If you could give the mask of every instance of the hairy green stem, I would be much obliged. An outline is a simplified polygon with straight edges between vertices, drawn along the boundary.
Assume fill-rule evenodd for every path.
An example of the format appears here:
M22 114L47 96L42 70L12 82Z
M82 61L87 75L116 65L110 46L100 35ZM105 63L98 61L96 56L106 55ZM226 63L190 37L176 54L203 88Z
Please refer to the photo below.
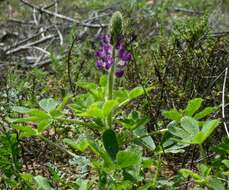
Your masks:
M161 154L159 154L157 165L156 168L157 166L156 171L156 172L153 179L152 184L153 189L156 189L158 178L160 174L161 170L161 165L162 161L161 158Z
M113 96L113 90L115 79L115 75L114 77L115 71L115 48L113 47L112 55L113 59L113 63L111 68L109 72L108 78L107 91L107 101L110 100L112 100ZM110 128L112 127L112 113L109 113L107 117L107 127Z
M73 157L77 156L75 155L77 154L75 154L70 151L66 149L62 146L58 144L53 142L47 138L43 136L39 136L40 138L52 146L57 148L63 152L68 154Z
M206 159L207 157L204 149L202 144L199 145L200 151L200 156L201 158L199 159L203 159L205 164L207 164L207 160Z

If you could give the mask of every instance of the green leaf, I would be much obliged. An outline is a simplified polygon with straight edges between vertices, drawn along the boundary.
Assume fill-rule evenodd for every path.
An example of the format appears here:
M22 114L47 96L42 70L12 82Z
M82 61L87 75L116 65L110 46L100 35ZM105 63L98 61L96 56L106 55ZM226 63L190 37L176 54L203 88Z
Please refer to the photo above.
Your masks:
M92 140L88 140L89 146L90 148L94 153L102 158L103 158L104 162L104 166L110 168L112 168L114 165L109 154L103 150Z
M209 137L219 124L221 122L217 119L213 120L205 122L205 124L203 126L201 131L202 131L205 137L206 140L208 137Z
M180 173L186 178L190 176L196 181L197 179L198 181L202 179L202 177L196 173L191 170L187 169L180 169L179 172Z
M175 121L173 121L169 123L167 127L169 132L173 135L181 138L187 137L189 134L187 131L180 127L178 123Z
M118 105L118 102L115 100L110 100L106 101L103 107L103 116L105 117L110 114L113 109Z
M149 136L139 139L140 143L141 143L151 150L153 150L157 147L156 146L151 136ZM148 135L148 133L145 128L144 125L139 126L141 127L136 128L133 132L135 135L135 136L139 137Z
M29 108L18 106L14 106L13 108L12 106L12 111L23 114L28 112L31 110Z
M77 185L79 185L79 188L76 190L88 190L89 189L88 180L84 180L81 179L77 180Z
M210 175L211 171L211 167L209 167L203 164L199 164L201 165L198 165L198 170L200 171L200 175L203 176L207 177L208 176Z
M117 153L116 160L117 158L117 163L121 168L125 168L132 167L139 164L140 162L140 157L138 153L130 151L120 151Z
M202 119L203 118L216 111L218 109L214 107L207 107L202 111L200 112L195 114L194 117L196 120Z
M167 111L163 111L162 114L163 116L171 120L179 121L182 117L182 114L175 109L174 109Z
M21 132L20 134L20 138L26 138L30 137L35 136L38 134L36 129L34 129L30 126L22 126L12 125L12 129L13 128L20 131Z
M50 121L48 120L43 120L39 122L37 128L39 133L45 132L43 131L45 130L49 127Z
M106 87L107 83L107 75L102 75L100 78L100 79L99 83L101 87Z
M59 103L52 98L47 98L49 99L42 99L39 103L40 106L44 111L49 112L50 112L50 111L55 109Z
M197 98L189 101L187 106L185 110L185 114L189 116L192 116L200 107L202 103L203 99L199 98Z
M199 131L190 143L191 144L202 144L204 142L205 138L205 134L201 131L200 132Z
M199 129L198 122L194 119L188 116L186 116L182 118L180 122L182 127L183 127L183 129L187 132L193 137L199 132Z
M210 176L206 179L208 179L206 185L214 190L225 190L224 185L219 179L213 176Z
M41 120L45 119L49 119L50 117L47 113L38 109L32 109L28 112L26 113L28 114L35 117L39 118Z
M113 161L116 159L116 155L119 150L119 146L117 140L116 135L114 131L110 129L109 129L104 132L102 137L104 146L107 152L110 156Z
M226 159L221 162L224 164L228 169L229 167L229 160L227 159Z
M38 190L55 190L54 187L53 189L49 183L48 179L44 177L40 176L36 176L35 178L34 176L34 179L37 185Z
M79 116L86 117L99 118L103 118L103 112L101 108L100 109L99 104L100 103L96 102L92 104L91 104L86 111L80 114L78 114Z
M69 95L65 96L61 104L58 105L57 110L60 111L64 109L64 107L73 96L72 95Z
M94 90L98 87L97 86L95 83L89 82L78 82L77 85L78 86L85 89L90 90Z
M87 148L89 145L88 141L86 140L88 139L82 139L80 142L76 141L78 142L71 140L73 139L66 138L62 140L64 141L63 142L68 145L72 148L76 150L78 150L82 152L84 152Z
M140 96L144 94L145 91L144 90L142 87L137 87L133 89L129 92L129 98L130 100Z

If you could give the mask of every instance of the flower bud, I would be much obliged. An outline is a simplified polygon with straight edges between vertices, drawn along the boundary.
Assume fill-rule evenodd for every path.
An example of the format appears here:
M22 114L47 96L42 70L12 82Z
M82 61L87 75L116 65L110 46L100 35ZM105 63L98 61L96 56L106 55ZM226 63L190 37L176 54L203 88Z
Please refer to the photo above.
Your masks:
M115 12L112 16L110 25L110 29L112 44L115 45L118 41L118 39L122 36L123 32L123 19L122 14L119 11Z

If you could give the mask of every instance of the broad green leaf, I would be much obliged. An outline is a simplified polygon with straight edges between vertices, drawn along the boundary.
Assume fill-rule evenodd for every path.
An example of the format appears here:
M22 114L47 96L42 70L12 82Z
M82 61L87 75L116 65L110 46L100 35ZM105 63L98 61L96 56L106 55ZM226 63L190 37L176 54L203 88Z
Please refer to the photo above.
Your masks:
M106 87L107 83L107 75L102 75L100 78L100 79L99 83L101 87Z
M37 185L38 190L55 190L53 187L52 188L47 178L41 176L37 176L35 177L34 178L34 179Z
M173 121L169 123L167 127L169 132L173 135L178 137L183 138L189 136L189 133L180 126L179 125L176 121Z
M139 138L140 143L141 143L151 150L153 150L157 147L156 146L151 136L147 136L149 134L148 133L145 128L144 125L141 125L133 131L134 134L136 134L134 135L138 137L145 136L147 137L145 137L140 139Z
M90 140L88 140L88 143L91 150L97 155L101 157L104 161L104 166L112 168L114 164L113 163L111 159L111 158L108 153L101 149L94 141Z
M97 86L95 83L87 82L78 82L77 85L78 86L85 89L90 90L94 90L98 87Z
M218 109L214 107L206 107L203 111L196 113L194 116L195 119L198 120L203 118L216 111Z
M30 111L30 109L25 107L18 106L14 106L12 109L12 111L19 113L24 114Z
M128 100L128 91L124 89L120 89L120 90L113 91L115 92L113 93L114 99L118 100L118 102L122 102Z
M205 176L206 177L210 175L211 171L211 167L209 167L203 164L199 164L201 165L198 165L198 169L200 172L201 176Z
M229 160L227 159L226 159L221 162L224 164L228 169L229 167Z
M33 175L29 173L23 172L24 173L20 173L20 177L27 182L33 182Z
M52 110L53 110L57 107L59 103L55 100L53 98L50 98L46 99L42 99L39 103L40 106L44 111L49 112Z
M119 151L119 146L117 140L116 135L114 131L110 129L106 130L103 134L102 138L103 140L103 144L107 152L110 156L113 161L115 160L117 152Z
M175 109L174 109L167 111L163 111L162 114L163 116L171 120L179 121L182 117L182 114L178 111Z
M77 180L77 185L78 183L79 187L77 190L88 190L89 188L88 184L88 180L84 180L80 179L81 180Z
M140 96L144 94L144 89L141 87L137 87L133 89L129 92L129 98L130 100Z
M28 112L26 113L28 114L35 117L39 118L41 120L45 119L49 119L50 117L47 113L38 109L32 109Z
M199 132L198 132L190 143L191 144L202 144L204 142L205 138L205 134L201 131Z
M107 101L106 101L103 107L103 113L104 117L105 117L110 114L113 109L118 105L118 102L115 100L109 100Z
M22 126L12 125L11 127L20 131L21 132L20 137L21 138L25 138L35 136L37 135L37 130L32 128L31 126Z
M192 116L200 107L202 103L203 99L199 98L197 98L189 101L187 106L185 110L185 114L189 116Z
M199 129L198 122L194 119L188 116L186 116L182 118L180 122L183 129L187 132L193 137L199 132Z
M180 169L179 172L180 173L186 178L190 176L196 181L197 179L198 181L202 179L202 177L196 173L191 170L187 169Z
M117 154L116 158L117 162L117 163L121 168L125 168L132 167L140 163L140 157L138 153L130 151L119 151Z
M205 122L205 124L203 126L201 131L204 133L205 137L205 139L207 139L219 124L220 122L220 121L216 119L214 120L213 120Z
M17 118L13 119L15 118L10 118L9 121L13 123L17 123L32 122L39 122L40 120L40 118L38 117L28 117L26 118Z
M48 120L41 120L38 124L37 128L39 133L41 133L45 131L49 126L50 125L50 121Z
M72 139L66 138L62 140L64 141L63 142L68 145L72 148L80 151L83 152L86 150L89 145L88 141L86 140L88 139L83 139L79 142L73 141Z
M214 190L225 190L223 182L222 182L217 178L213 176L209 176L207 179L207 181L206 185Z
M88 107L88 109L84 112L77 115L85 117L99 118L103 118L103 112L101 108L99 106L97 101L96 103L94 103Z

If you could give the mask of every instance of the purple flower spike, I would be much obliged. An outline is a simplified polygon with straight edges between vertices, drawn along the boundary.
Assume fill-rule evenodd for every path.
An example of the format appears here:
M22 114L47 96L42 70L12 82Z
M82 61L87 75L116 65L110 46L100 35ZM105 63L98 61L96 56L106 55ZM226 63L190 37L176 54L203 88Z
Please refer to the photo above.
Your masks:
M105 71L109 71L113 64L115 64L112 55L113 48L115 48L118 52L118 57L117 62L115 66L117 67L117 70L115 74L117 78L121 78L124 74L124 69L125 67L132 58L132 57L131 53L126 50L125 47L124 37L122 36L119 37L116 44L113 46L111 43L111 36L109 35L101 35L97 38L100 42L100 47L98 51L96 53L96 66L100 69Z
M115 74L117 78L121 78L124 74L124 71L122 70L118 70L118 72L117 70Z

